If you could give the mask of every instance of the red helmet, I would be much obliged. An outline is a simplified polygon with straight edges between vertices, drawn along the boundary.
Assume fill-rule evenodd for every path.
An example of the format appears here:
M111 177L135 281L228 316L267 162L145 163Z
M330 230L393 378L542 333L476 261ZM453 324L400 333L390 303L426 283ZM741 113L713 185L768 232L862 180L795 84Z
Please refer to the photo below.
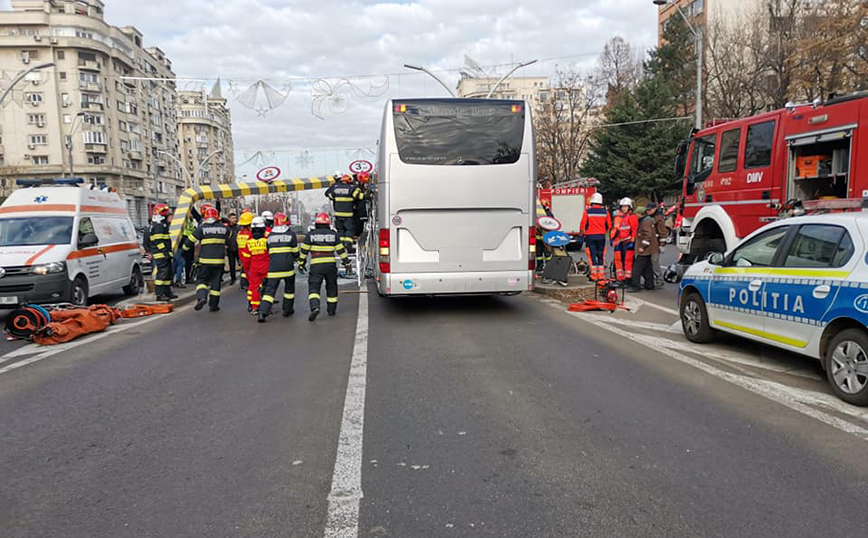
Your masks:
M274 215L274 222L275 226L282 226L286 225L288 220L287 215L281 212L279 212Z
M205 211L206 211L210 208L213 208L213 206L209 204L202 204L199 209L202 214L204 215Z
M219 213L216 208L208 206L210 207L205 208L203 212L203 217L207 220L211 219L215 220L219 219Z
M153 215L160 216L169 216L170 212L170 209L168 205L163 203L159 203L153 206Z
M341 181L344 183L351 183L352 181L352 177L349 175L346 174L341 177Z
M361 183L368 183L370 179L370 174L366 172L362 172L358 174L358 178Z
M315 220L315 224L322 224L331 225L331 218L329 214L324 212L316 214Z

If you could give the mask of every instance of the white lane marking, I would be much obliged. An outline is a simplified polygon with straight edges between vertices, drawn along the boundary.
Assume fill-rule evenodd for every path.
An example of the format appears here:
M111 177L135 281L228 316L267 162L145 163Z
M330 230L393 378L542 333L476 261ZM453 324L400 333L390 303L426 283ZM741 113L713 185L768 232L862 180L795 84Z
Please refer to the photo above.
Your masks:
M361 479L363 446L363 437L368 339L368 303L366 294L360 294L358 316L354 347L351 363L331 488L328 498L328 508L327 521L324 534L325 538L357 538L359 530L359 515L360 501L363 496Z
M670 308L648 301L643 300L637 297L629 297L625 302L628 307L633 303L639 306L646 306L671 314L679 317L679 313L677 310Z
M811 407L811 404L820 405L838 413L864 420L868 417L868 413L860 410L828 395L787 386L771 381L731 373L673 350L665 344L669 341L663 338L628 332L610 324L607 319L594 316L584 316L578 313L567 313L573 316L608 331L629 339L653 349L665 348L665 356L674 359L754 393L806 415L844 432L855 435L863 440L868 440L868 429L853 423ZM563 312L563 306L556 301L544 300L546 304Z
M112 326L102 332L93 334L67 343L52 346L47 350L33 357L11 364L0 369L0 375L16 369L42 360L63 352L119 333L164 318L166 315L156 315L136 322L117 325ZM193 307L192 305L175 310L176 314ZM9 359L4 356L4 361ZM46 346L38 346L43 348Z

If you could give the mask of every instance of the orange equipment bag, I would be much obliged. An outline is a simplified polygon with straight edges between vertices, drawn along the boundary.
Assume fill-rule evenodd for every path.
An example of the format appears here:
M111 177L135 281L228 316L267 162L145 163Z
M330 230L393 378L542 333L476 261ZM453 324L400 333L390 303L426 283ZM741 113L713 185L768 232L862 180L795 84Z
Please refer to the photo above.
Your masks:
M33 341L41 345L51 345L68 342L83 335L102 331L117 321L121 317L118 311L105 305L93 305L88 308L60 309L51 312L51 322L44 328L33 335Z
M171 303L157 303L153 304L136 304L122 310L120 312L121 317L129 319L130 318L137 318L144 317L156 314L167 314L173 312L174 305Z

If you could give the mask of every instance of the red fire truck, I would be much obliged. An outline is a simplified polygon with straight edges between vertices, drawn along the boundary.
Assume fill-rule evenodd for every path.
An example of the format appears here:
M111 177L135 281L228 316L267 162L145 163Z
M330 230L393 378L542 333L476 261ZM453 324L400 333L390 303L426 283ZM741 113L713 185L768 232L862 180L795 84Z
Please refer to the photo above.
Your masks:
M794 210L843 210L859 208L868 193L868 91L810 104L788 106L784 109L716 125L697 132L679 146L675 172L683 179L678 246L685 255L684 262L691 263L711 252L724 252L733 247L738 240L768 222L790 214Z

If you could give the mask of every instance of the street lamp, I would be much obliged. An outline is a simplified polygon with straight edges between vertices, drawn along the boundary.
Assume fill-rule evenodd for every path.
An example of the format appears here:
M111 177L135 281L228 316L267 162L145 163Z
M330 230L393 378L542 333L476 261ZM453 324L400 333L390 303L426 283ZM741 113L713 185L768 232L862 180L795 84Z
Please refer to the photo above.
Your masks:
M537 62L537 60L533 60L525 63L520 63L507 73L494 85L486 96L486 98L491 98L494 93L501 84L515 72L519 69L533 64Z
M0 98L0 104L1 106L6 96L11 92L15 85L23 79L29 74L36 71L46 69L56 65L53 63L47 63L43 64L37 65L18 74L12 81L9 87L5 89Z
M65 146L68 152L69 168L69 177L74 180L73 153L73 145L72 138L78 128L81 124L78 120L86 115L84 112L78 112L72 122L72 126L70 132L66 136Z
M186 188L190 188L193 184L198 185L198 175L201 168L203 166L213 157L217 154L223 151L223 148L216 150L207 156L202 161L198 162L194 170L194 175L192 179L184 166L181 160L173 155L169 152L164 150L158 150L158 153L163 154L178 164L187 179Z
M697 70L695 125L697 130L702 129L702 27L692 25L686 15L677 3L677 0L652 0L653 4L660 6L674 5L680 15L695 38L695 47Z
M424 67L405 64L404 63L404 67L409 69L418 71L423 72L427 74L433 78L445 89L448 91L451 97L456 97L453 90L439 77Z

